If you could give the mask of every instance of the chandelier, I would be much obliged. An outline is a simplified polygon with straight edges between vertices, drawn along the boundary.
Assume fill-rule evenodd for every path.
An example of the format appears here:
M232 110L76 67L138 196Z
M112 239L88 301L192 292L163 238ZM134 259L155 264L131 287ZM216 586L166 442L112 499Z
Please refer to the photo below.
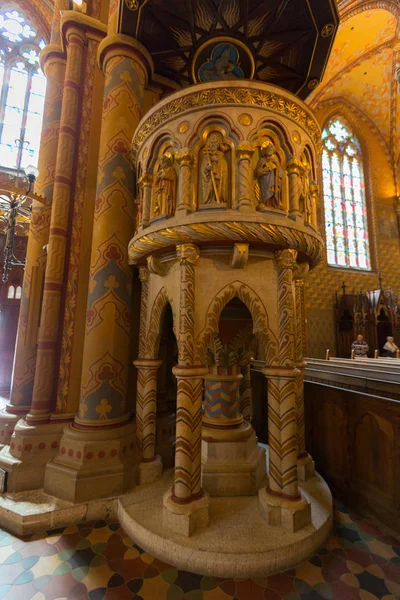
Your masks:
M8 279L9 272L14 266L25 267L25 259L18 258L15 254L15 236L18 228L24 229L28 228L31 220L32 204L33 199L46 205L46 199L34 192L34 184L37 178L38 172L37 168L33 166L28 166L24 170L28 185L25 191L20 188L20 183L19 170L15 179L15 184L0 183L0 224L5 235L4 258L2 280L5 283Z

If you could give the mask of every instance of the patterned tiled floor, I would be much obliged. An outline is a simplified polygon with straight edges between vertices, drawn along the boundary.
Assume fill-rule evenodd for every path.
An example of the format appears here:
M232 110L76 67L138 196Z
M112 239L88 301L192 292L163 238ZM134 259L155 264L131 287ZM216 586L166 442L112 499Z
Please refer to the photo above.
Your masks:
M315 599L350 600L373 600L377 598L386 600L400 598L400 541L382 533L376 528L338 504L335 513L335 533L317 555L298 567L281 574L254 580L228 580L205 577L180 571L154 558L135 545L117 523L100 521L74 526L44 534L38 534L20 539L0 530L0 598L11 600L85 600L126 600L278 600Z

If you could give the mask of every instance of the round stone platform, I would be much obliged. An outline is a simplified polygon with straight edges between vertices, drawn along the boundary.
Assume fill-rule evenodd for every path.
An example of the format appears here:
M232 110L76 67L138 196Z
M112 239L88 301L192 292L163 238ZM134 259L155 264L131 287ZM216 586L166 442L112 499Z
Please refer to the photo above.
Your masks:
M328 486L318 474L300 486L301 491L312 504L312 523L294 534L280 527L270 526L263 520L257 496L244 497L210 498L210 524L208 528L197 532L192 537L185 537L174 533L162 526L162 496L172 484L173 472L167 472L156 482L138 487L132 492L121 497L118 504L118 515L120 523L135 542L148 552L178 568L205 575L218 577L241 578L266 576L292 567L311 556L324 542L330 533L332 522L332 497Z

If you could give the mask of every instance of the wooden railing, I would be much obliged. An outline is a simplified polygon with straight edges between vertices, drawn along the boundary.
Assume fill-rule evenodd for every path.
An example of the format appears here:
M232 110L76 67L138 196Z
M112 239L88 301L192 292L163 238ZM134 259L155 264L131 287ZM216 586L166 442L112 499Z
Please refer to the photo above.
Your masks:
M400 530L400 361L393 359L359 359L351 360L330 358L330 361L306 359L308 364L305 371L305 410L307 451L314 457L317 469L327 481L335 494L353 508L362 508L374 514L393 529Z

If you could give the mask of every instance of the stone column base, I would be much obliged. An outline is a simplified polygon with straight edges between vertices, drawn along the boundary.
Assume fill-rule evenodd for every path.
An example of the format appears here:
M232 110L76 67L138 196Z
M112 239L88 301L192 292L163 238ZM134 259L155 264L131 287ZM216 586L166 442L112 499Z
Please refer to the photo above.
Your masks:
M10 444L12 435L17 422L25 417L29 410L29 407L25 407L26 410L17 411L14 413L7 411L7 408L2 409L0 412L0 449Z
M80 503L95 499L118 495L135 486L137 482L137 457L135 441L135 426L132 422L122 426L109 429L102 429L80 430L71 425L64 428L58 455L47 465L45 474L44 491L48 494L75 503Z
M315 475L315 464L312 458L309 454L305 454L307 455L301 457L297 459L297 472L299 481L307 481Z
M202 487L212 496L243 496L256 495L266 474L266 468L265 449L258 446L255 433L248 422L243 422L239 429L214 430L203 427L202 434Z
M138 466L138 484L143 484L150 483L154 481L161 475L163 470L163 466L162 461L160 456L156 456L151 462L140 462Z
M57 454L60 440L65 423L46 423L35 425L29 425L22 419L17 422L10 440L10 445L4 447L0 454L0 468L7 470L7 492L18 492L27 490L38 489L43 487L46 464Z
M209 523L209 500L206 493L200 498L185 504L176 503L173 498L173 487L163 496L163 526L178 534L188 537L194 534L195 531L207 527Z
M259 499L261 511L265 519L269 525L280 526L293 533L298 531L311 523L311 504L302 496L297 500L292 500L281 496L268 493L266 489L262 488L259 492Z

